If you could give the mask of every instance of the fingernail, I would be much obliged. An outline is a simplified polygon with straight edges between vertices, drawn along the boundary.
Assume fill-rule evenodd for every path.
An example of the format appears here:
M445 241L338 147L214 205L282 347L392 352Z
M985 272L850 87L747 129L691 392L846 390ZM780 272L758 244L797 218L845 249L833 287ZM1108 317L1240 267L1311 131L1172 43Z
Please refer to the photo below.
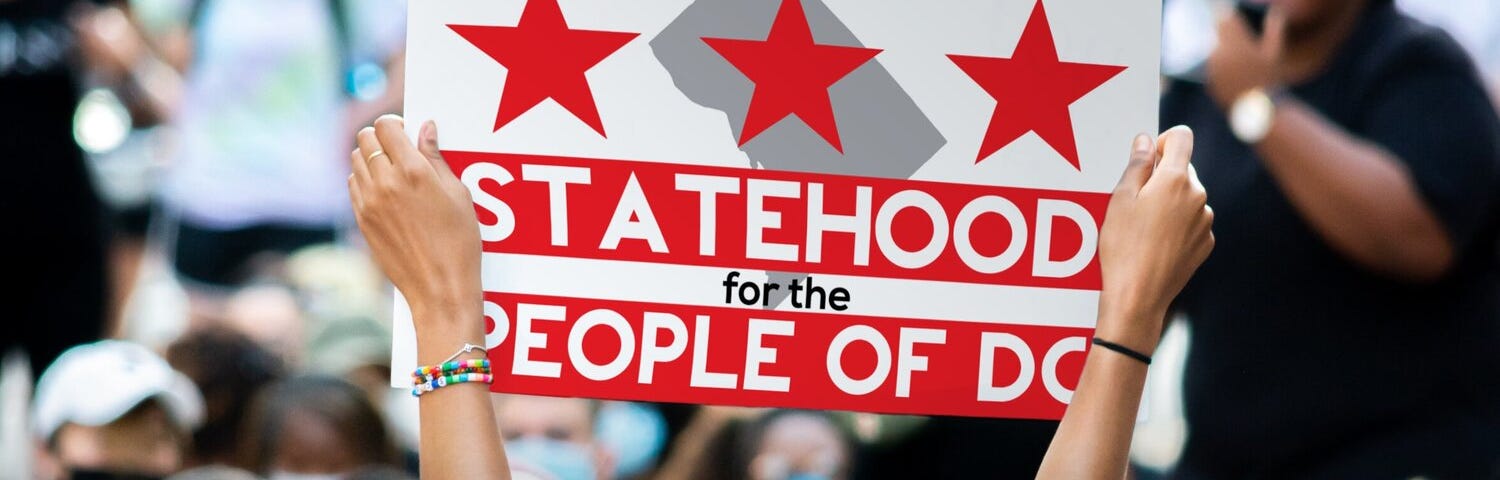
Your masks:
M1139 134L1133 139L1132 148L1133 152L1138 153L1148 153L1150 148L1150 138L1144 134Z
M404 129L405 125L404 118L395 114L387 113L381 115L376 119L375 124L376 125L386 121L395 121L398 127Z
M431 119L423 123L420 129L419 137L423 143L435 141L435 124Z

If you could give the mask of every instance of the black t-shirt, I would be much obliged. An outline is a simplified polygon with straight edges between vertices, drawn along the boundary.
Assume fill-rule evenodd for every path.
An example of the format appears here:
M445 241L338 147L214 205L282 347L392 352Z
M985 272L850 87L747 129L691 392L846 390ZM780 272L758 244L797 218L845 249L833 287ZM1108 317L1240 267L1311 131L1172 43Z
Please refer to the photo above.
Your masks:
M13 325L25 325L0 337L0 352L18 344L28 350L34 372L38 372L67 347L99 338L105 314L106 290L105 228L102 207L90 181L83 155L73 138L73 116L80 97L78 53L69 17L74 7L89 0L0 0L0 156L4 170L0 174L0 217L3 221L5 247L0 249L0 261L13 286L0 290L0 302Z
M1376 2L1320 75L1290 89L1290 95L1355 136L1385 148L1405 164L1421 194L1453 238L1458 254L1452 273L1432 285L1415 285L1380 276L1354 263L1330 247L1289 202L1253 150L1234 138L1222 113L1200 84L1179 80L1171 83L1162 101L1163 125L1187 124L1194 129L1197 143L1193 159L1216 213L1216 248L1177 303L1190 319L1191 342L1183 386L1189 434L1180 469L1183 477L1224 478L1399 478L1424 473L1437 478L1488 478L1500 457L1500 293L1495 258L1500 162L1500 124L1467 57L1446 34L1401 15L1389 2Z

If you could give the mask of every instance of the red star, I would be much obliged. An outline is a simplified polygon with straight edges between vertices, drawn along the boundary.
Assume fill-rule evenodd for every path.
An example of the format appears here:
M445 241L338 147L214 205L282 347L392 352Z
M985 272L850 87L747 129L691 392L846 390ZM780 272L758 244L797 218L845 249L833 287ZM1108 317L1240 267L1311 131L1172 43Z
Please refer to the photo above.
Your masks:
M451 29L505 67L507 75L494 125L496 131L549 97L604 137L605 133L585 72L639 35L634 33L569 29L556 0L532 0L527 3L518 23L515 27L497 26L449 25Z
M755 84L739 142L741 146L771 126L793 113L837 150L843 152L828 92L829 87L879 53L879 49L815 44L799 0L783 0L766 40L703 38L706 43Z
M1030 131L1034 131L1060 154L1076 169L1081 170L1068 106L1126 69L1119 66L1065 62L1059 61L1042 2L1038 0L1011 57L1007 58L948 55L950 59L996 100L996 106L977 157L976 164Z

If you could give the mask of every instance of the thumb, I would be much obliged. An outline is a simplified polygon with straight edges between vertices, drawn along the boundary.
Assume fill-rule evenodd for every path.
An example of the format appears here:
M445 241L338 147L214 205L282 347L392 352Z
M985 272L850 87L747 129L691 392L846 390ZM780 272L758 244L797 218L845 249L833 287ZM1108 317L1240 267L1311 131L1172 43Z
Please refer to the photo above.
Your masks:
M1272 59L1280 60L1284 48L1287 25L1285 9L1279 6L1273 5L1268 11L1264 21L1262 38L1261 43L1262 53Z
M1155 160L1154 143L1147 134L1138 134L1133 141L1129 162L1116 188L1116 193L1128 193L1132 195L1140 190L1150 177L1154 168Z
M438 138L437 128L434 121L428 119L421 127L419 133L418 151L431 163L433 168L438 171L440 175L452 176L454 175L444 159L438 144Z
M1187 172L1190 165L1194 142L1194 134L1190 127L1183 125L1178 125L1161 134L1158 147L1160 151L1161 159L1157 167L1160 169Z

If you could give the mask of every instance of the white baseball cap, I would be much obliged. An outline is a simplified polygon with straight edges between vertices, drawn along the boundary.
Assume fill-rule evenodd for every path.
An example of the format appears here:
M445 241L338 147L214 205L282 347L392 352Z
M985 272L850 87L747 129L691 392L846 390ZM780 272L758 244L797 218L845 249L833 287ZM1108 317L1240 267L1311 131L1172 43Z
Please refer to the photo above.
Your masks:
M49 441L59 428L68 423L90 426L102 426L113 422L148 399L156 399L172 421L185 432L194 429L202 422L204 406L202 397L196 386L184 375L172 369L163 358L141 345L117 340L106 340L71 348L58 357L39 379L36 391L32 426L38 438Z

